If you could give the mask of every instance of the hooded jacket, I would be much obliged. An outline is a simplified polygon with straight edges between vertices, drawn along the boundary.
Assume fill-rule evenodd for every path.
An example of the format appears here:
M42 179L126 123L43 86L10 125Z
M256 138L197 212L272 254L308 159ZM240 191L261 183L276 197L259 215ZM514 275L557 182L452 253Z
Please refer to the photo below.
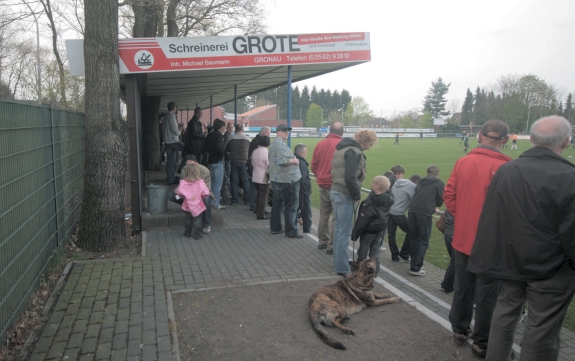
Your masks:
M353 200L361 200L361 186L366 174L366 163L365 156L358 142L349 138L344 138L336 147L332 163L331 175L332 177L332 189L351 196Z
M185 199L182 205L182 209L190 213L195 217L199 216L206 208L204 204L203 199L209 195L209 190L204 181L202 180L198 180L194 182L189 182L185 180L181 180L179 185L176 191L177 194L185 198Z
M300 181L299 179L300 185L300 194L308 195L308 196L312 193L310 176L309 175L309 171L308 164L305 158L302 157L298 155L295 155L296 157L299 161L299 165L301 176Z
M408 208L411 200L415 192L416 185L408 179L398 178L391 189L395 202L391 208L389 213L393 215L403 215Z
M444 196L446 207L457 221L454 229L452 247L460 252L470 256L477 230L477 226L488 188L494 175L501 165L512 159L491 146L481 146L472 150L468 155L461 158L457 161L445 189Z
M502 165L494 176L487 192L468 266L469 271L498 278L522 281L544 280L552 278L565 262L570 262L573 269L575 260L575 165L547 148L534 147L521 154L519 158ZM456 215L456 230L458 220Z
M391 207L394 203L394 199L391 190L385 192L378 195L373 192L370 193L367 199L362 202L359 208L358 215L352 233L353 241L357 240L362 234L376 234L381 232L387 228L387 216Z
M424 177L419 182L415 189L415 192L409 206L409 212L428 216L432 216L436 207L440 207L443 203L443 193L445 185L443 181L436 177Z
M332 185L332 179L331 172L333 156L336 150L337 144L342 140L341 136L334 134L328 134L326 138L317 144L314 149L312 158L311 169L317 180L318 186L325 189L330 189Z

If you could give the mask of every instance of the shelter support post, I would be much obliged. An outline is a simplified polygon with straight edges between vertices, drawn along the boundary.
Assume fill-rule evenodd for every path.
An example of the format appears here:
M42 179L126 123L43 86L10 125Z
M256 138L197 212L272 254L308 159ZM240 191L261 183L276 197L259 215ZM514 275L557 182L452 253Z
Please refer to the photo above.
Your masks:
M237 125L237 84L234 84L234 125Z
M128 123L129 161L130 194L131 202L132 224L132 235L137 234L141 232L141 192L143 179L141 169L140 145L139 141L140 137L141 112L140 103L140 92L137 78L137 74L127 74L125 78L126 84L127 116Z
M209 125L212 125L212 108L213 104L212 99L214 97L210 96L210 116Z
M292 98L292 67L290 64L288 67L287 94L287 126L291 128L291 120ZM289 136L287 141L288 147L292 148L291 147L291 133L290 131Z

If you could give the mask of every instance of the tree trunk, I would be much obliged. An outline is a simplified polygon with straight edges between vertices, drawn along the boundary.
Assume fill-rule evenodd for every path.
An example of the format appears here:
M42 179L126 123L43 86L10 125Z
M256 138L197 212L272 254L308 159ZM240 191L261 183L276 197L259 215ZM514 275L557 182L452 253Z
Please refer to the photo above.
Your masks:
M180 0L170 0L168 4L166 15L167 33L167 37L177 37L178 35L178 29L176 21L176 10Z
M118 0L85 0L86 31L84 45L86 96L86 153L84 183L84 194L80 219L79 237L78 242L81 247L93 251L111 251L125 238L124 203L126 185L125 180L127 165L126 123L121 119L119 96L118 37Z

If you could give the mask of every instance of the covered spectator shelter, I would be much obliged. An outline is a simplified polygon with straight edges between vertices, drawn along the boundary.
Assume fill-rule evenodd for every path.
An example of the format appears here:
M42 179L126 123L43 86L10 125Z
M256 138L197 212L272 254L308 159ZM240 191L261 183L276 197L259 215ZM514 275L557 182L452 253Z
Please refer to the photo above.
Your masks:
M133 226L133 231L141 231L141 201L144 184L141 151L141 114L140 95L161 97L160 109L167 110L167 102L175 101L180 109L199 107L206 108L224 104L242 97L287 84L288 88L288 125L291 125L291 83L307 79L370 61L370 42L369 33L352 33L220 36L208 37L119 39L120 76L121 88L127 103L127 118L129 125L129 153ZM68 40L66 44L72 75L84 75L83 52L83 40Z

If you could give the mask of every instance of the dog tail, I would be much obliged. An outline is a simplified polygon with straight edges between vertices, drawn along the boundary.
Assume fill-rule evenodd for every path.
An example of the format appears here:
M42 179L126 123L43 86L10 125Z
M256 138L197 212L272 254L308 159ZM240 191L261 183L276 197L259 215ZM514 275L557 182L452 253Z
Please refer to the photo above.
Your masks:
M346 347L341 343L330 337L326 330L322 326L319 321L319 312L310 310L308 313L309 318L312 326L322 341L328 345L334 348L342 350L346 350Z

